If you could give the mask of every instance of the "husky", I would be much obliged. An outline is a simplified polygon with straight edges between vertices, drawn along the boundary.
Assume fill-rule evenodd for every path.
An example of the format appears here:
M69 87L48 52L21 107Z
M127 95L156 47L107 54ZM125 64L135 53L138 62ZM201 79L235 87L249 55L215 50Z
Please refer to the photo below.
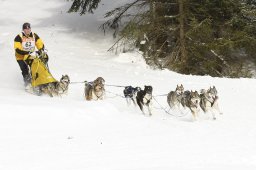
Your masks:
M124 90L123 91L125 99L126 97L127 105L130 105L132 100L133 104L134 102L134 106L136 106L136 102L135 102L136 100L137 92L141 90L141 88L139 87L126 86Z
M193 116L193 117L195 121L198 116L200 105L199 107L200 100L200 96L198 92L196 90L195 92L191 91L185 91L182 96L181 103L184 108L189 108Z
M201 98L200 102L200 106L201 108L205 113L210 112L211 112L214 120L216 120L215 113L213 112L217 111L219 114L223 114L220 111L218 104L218 97L217 90L214 85L212 88L211 86L208 90L202 89L200 92L200 98Z
M60 80L60 81L55 82L42 85L43 86L39 87L41 91L41 93L48 94L50 97L57 96L64 94L66 94L68 90L68 87L70 83L70 80L68 75L62 75L62 76Z
M182 84L180 85L181 86L177 85L175 91L172 91L168 93L167 98L167 102L169 105L171 109L177 108L177 107L179 108L181 103L181 99L184 91L184 88Z
M105 80L101 77L96 78L93 82L95 83L93 84L98 84L105 85Z
M70 79L68 75L62 75L62 76L59 82L56 83L56 90L59 95L64 94L66 94L67 93L70 82Z
M141 90L137 92L136 101L138 105L145 116L144 107L144 106L148 108L149 117L150 116L152 116L151 110L150 106L151 108L152 102L152 93L153 89L152 86L146 86L145 85L144 90Z
M94 82L89 82L85 83L85 87L84 92L85 98L87 101L94 100L103 100L105 96L105 91L104 84L105 86L105 81L102 77L98 77L98 78L93 81Z

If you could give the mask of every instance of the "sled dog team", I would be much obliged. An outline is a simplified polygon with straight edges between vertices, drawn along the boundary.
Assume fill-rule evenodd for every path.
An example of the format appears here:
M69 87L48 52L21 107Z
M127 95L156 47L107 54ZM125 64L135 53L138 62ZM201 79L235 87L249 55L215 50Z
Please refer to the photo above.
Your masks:
M182 83L181 85L177 85L175 90L168 93L167 98L167 102L171 109L180 111L187 108L191 111L194 120L196 120L201 109L204 113L211 113L214 120L216 119L215 112L222 114L219 108L218 103L218 97L217 90L214 86L207 89L201 89L199 94L198 91L186 90L185 92ZM144 90L139 87L126 86L123 91L124 96L129 106L132 102L136 106L138 105L140 109L144 115L148 114L150 116L152 115L152 111L151 111L153 95L152 94L153 89L152 86L144 86ZM105 80L101 77L97 77L94 81L90 82L85 81L84 94L85 100L89 101L94 100L103 100L105 97ZM45 84L40 86L41 93L47 94L52 97L55 96L59 96L67 93L70 82L70 79L68 75L63 75L59 81L54 82ZM146 112L144 108L148 109Z
M215 113L222 114L219 108L218 103L218 94L217 90L215 86L211 87L208 89L201 89L199 94L199 91L186 90L185 92L182 83L181 85L177 85L175 90L168 93L167 98L167 102L170 107L170 109L180 111L187 108L190 110L194 120L196 120L201 109L205 113L211 113L214 120L216 119ZM126 86L123 91L124 96L129 106L132 102L136 106L138 105L143 114L151 116L152 114L151 107L152 109L152 101L153 97L152 93L153 89L152 86L144 86L144 90L139 87ZM99 100L103 100L105 97L105 80L101 77L97 77L94 81L90 82L85 82L84 93L85 100L89 101L94 100L94 101ZM42 92L51 96L55 95L59 95L67 93L70 82L68 75L64 75L57 83L50 83L46 86L42 86Z
M175 90L168 93L167 98L167 102L171 109L180 111L187 108L191 111L194 120L196 120L201 109L205 113L211 113L214 120L216 119L215 113L222 114L219 108L218 103L218 94L217 90L215 86L211 87L208 89L201 89L200 92L196 91L192 91L186 90L185 92L182 84L177 86ZM152 105L152 100L153 96L152 93L153 89L152 86L144 86L144 90L139 87L126 86L123 91L124 96L126 99L128 105L134 104L135 106L138 105L141 110L144 114L152 115L151 109ZM91 83L87 83L85 86L85 100L94 100L103 99L105 95L105 90L104 86L105 80L101 77L99 77ZM146 107L147 111L144 109Z

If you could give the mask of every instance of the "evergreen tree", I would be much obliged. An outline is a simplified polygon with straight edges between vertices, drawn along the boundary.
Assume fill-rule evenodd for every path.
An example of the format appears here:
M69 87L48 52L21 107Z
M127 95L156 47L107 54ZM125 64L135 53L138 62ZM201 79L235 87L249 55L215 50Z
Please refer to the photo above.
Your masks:
M117 42L113 45L111 49L122 48L123 52L137 46L142 51L147 63L158 68L168 68L181 73L218 76L243 77L249 76L249 66L256 66L255 48L256 42L255 40L256 36L255 14L256 14L255 0L206 0L202 1L196 0L135 0L106 13L105 17L112 17L100 27L105 31L107 28L115 29L114 36L119 36ZM80 12L80 14L93 13L101 0L74 0L69 12Z

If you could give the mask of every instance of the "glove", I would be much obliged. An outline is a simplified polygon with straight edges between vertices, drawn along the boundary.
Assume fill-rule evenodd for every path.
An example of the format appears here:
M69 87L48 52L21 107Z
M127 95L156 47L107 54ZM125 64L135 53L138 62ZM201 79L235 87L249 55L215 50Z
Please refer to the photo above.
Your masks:
M36 52L40 58L41 57L42 57L47 53L42 49L41 49Z
M35 58L37 54L36 53L34 50L33 52L28 55L35 57L33 58Z
M42 47L39 51L40 55L41 54L47 53L47 50L43 48Z
M34 48L30 50L29 53L30 54L34 53L35 52L35 48Z

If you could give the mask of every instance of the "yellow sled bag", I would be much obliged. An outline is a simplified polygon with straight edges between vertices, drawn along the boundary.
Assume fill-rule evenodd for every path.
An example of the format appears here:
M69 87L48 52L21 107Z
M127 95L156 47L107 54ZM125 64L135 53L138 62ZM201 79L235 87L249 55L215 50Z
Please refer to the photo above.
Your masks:
M31 70L32 80L31 85L32 83L32 87L36 87L37 86L54 82L57 82L57 80L52 76L47 67L40 59L40 58L37 57L33 59L33 61L30 66Z

